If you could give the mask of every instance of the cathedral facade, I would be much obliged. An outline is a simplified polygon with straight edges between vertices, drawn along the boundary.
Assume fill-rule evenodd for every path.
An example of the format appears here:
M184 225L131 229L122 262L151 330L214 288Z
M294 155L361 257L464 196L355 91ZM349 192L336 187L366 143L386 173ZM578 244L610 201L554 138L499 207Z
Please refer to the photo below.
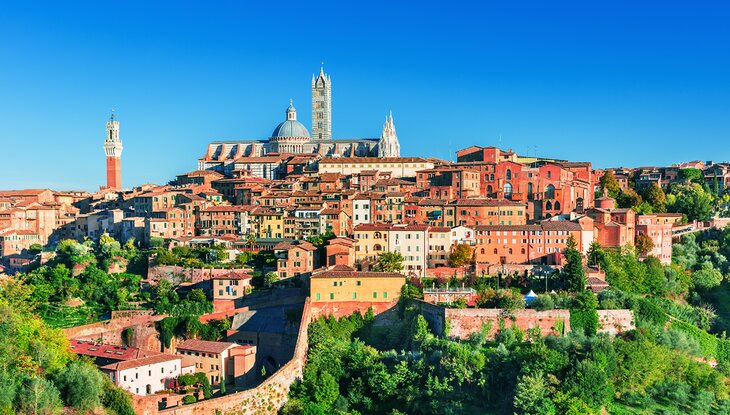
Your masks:
M393 121L392 114L387 117L380 138L332 139L332 125L331 78L321 69L318 76L312 76L312 134L297 118L297 111L291 100L285 112L285 119L273 131L271 136L264 140L216 141L209 143L205 155L198 160L198 168L202 170L213 170L228 173L236 169L236 162L245 163L252 161L252 158L272 158L284 155L310 155L320 158L361 157L400 157L400 148Z

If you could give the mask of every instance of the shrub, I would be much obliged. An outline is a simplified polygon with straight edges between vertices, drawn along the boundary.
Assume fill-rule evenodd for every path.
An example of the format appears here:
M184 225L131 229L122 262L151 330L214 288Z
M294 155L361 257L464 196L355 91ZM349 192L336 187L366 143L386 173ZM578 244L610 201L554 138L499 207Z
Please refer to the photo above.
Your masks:
M197 398L193 395L185 395L182 399L182 403L185 404L189 404L197 402Z
M555 308L555 304L552 296L545 294L540 294L530 303L530 307L535 309L539 311L551 310Z
M100 406L100 397L103 392L103 375L96 368L81 362L73 362L60 372L55 382L64 397L67 404L81 410L90 410Z

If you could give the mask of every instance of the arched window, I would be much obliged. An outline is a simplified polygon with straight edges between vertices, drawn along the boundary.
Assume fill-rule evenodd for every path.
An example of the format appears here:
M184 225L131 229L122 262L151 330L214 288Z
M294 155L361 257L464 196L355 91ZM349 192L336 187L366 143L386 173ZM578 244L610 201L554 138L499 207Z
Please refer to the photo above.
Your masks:
M497 248L494 248L494 253L495 255L498 254Z
M506 180L511 180L512 178L512 174L511 169L507 169L506 172Z
M511 248L509 248L508 253L511 255L513 253L513 249Z
M490 185L488 185L487 188L487 193L489 194L493 193L493 187Z
M379 244L375 244L374 246L374 250L376 251L380 251L382 249L380 245Z
M526 251L525 252L525 248L521 248L521 254L524 255Z
M506 183L504 186L504 196L507 197L511 197L512 195L512 186L510 183Z
M551 199L554 198L555 191L555 187L551 184L547 186L545 192L545 196L547 199Z
M559 211L561 206L559 201L556 201L554 205L554 209Z
M548 210L552 210L553 206L551 201L547 201L545 205L545 209Z
M528 199L532 199L533 197L533 185L532 183L528 183L527 189Z
M489 176L489 180L492 181L494 180L494 174L490 174Z
M482 255L485 254L485 249L483 248L481 248L480 252Z

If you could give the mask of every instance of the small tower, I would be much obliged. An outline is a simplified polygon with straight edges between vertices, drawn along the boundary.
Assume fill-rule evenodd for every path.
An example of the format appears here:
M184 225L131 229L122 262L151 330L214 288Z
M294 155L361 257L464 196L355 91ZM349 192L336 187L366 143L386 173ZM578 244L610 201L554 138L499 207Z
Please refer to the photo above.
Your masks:
M110 118L106 123L106 137L104 143L104 148L106 156L107 188L112 189L121 189L121 156L123 148L122 142L119 137L119 123L115 118L113 110Z
M332 140L331 129L331 77L323 72L323 67L321 67L318 77L312 76L312 139L316 141Z
M400 157L400 147L395 128L391 111L385 122L378 145L378 157Z

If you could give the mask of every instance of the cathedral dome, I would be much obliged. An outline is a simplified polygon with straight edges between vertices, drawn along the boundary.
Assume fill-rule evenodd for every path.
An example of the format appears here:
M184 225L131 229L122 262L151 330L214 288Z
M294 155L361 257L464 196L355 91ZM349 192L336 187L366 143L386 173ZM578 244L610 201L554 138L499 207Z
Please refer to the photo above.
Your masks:
M310 135L308 130L303 124L296 120L296 111L290 99L290 106L287 108L286 113L287 119L276 127L272 134L271 138L276 140L284 138L302 138L309 139Z

